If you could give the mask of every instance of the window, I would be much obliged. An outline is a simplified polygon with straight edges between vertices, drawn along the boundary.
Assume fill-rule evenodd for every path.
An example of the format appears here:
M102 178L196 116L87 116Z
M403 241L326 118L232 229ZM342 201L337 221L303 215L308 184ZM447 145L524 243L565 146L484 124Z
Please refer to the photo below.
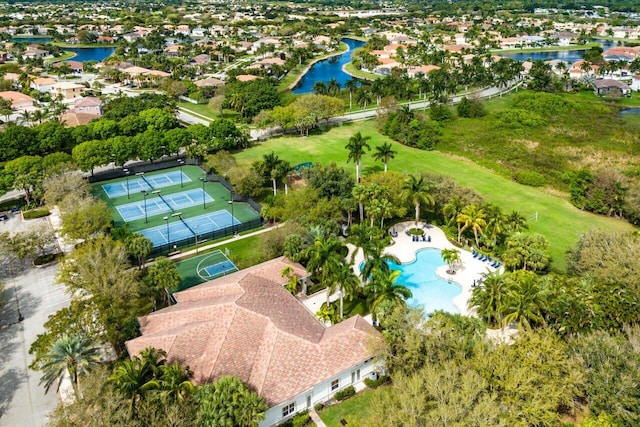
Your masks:
M295 402L293 402L289 404L284 406L282 409L282 417L284 418L294 413L295 411Z
M338 389L339 387L339 379L338 379L331 381L331 391L334 391Z

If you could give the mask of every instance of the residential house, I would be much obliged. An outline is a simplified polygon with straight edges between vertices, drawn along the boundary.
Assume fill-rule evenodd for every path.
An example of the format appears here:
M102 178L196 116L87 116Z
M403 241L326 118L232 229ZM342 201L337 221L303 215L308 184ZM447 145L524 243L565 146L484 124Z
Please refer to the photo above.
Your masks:
M60 121L68 127L74 127L87 124L93 120L99 119L102 115L81 112L69 111L60 116Z
M246 82L255 80L260 78L261 77L249 74L241 74L243 75L238 75L236 76L236 80L240 82Z
M553 38L558 40L558 46L568 46L571 44L577 43L578 39L578 35L574 33L566 31L561 31L553 34L552 37Z
M193 64L200 65L204 65L209 63L210 61L211 63L211 56L207 54L200 54L195 56L189 61Z
M74 112L91 114L100 116L102 114L102 110L103 102L99 98L90 96L80 98L74 102L72 109Z
M57 80L55 78L47 77L37 77L32 80L30 84L30 88L34 89L40 92L46 93L51 92L51 88L53 84L57 83Z
M371 343L382 339L380 333L360 316L356 315L333 326L326 327L298 300L284 288L283 270L291 266L294 274L304 281L308 274L301 265L280 257L174 294L177 304L139 318L141 336L125 343L129 354L135 356L145 349L151 347L165 350L168 363L177 361L194 371L193 383L200 384L212 382L225 375L233 375L246 383L267 401L269 408L259 427L272 426L294 416L297 412L312 408L316 404L331 399L335 393L347 386L361 387L364 379L376 372Z
M440 69L441 67L434 65L426 65L424 66L408 68L407 73L408 77L412 78L420 76L420 75L425 76L427 75L431 72Z
M226 83L224 81L211 77L203 79L199 80L198 80L194 82L195 86L199 88L206 87L217 87L222 86Z
M83 85L71 82L57 82L51 86L51 96L54 98L61 95L63 99L67 100L72 99L79 98L86 89L87 88Z
M631 87L625 83L617 80L609 79L602 79L600 80L596 80L593 84L594 88L594 92L599 96L614 98L627 97L631 96Z
M21 110L29 107L33 107L34 99L29 96L16 91L0 91L0 97L11 102L12 109L17 110Z
M83 63L79 61L68 60L70 61L65 61L57 62L53 64L53 67L57 68L63 66L63 64L67 64L75 74L81 74L83 70Z
M33 47L34 48L30 47L21 55L25 58L31 59L42 58L49 56L49 52L45 50Z

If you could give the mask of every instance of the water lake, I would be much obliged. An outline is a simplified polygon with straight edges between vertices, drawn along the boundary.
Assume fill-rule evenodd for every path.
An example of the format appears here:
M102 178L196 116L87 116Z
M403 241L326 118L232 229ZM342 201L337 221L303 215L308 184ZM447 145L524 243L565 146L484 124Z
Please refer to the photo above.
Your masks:
M354 49L362 47L366 42L347 38L342 40L350 49L339 55L316 62L301 79L293 92L297 94L312 93L314 84L318 81L322 81L327 83L333 78L338 81L341 87L344 87L345 83L353 77L346 73L342 69L345 64L349 63Z

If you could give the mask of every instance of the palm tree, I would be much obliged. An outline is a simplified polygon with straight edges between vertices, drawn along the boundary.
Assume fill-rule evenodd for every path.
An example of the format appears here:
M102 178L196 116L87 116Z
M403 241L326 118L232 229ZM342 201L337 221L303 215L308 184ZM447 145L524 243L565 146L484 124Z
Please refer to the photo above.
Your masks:
M60 384L64 376L68 374L70 377L76 399L80 399L79 386L78 388L80 376L85 375L93 366L99 362L99 348L88 336L82 335L66 335L66 334L53 343L50 350L45 357L44 362L41 369L44 374L41 379L40 383L45 385L45 393L47 393L54 382L58 381L57 390L59 390Z
M345 147L349 152L347 162L353 161L356 165L356 183L360 182L361 163L363 155L365 154L365 149L370 152L371 148L368 142L371 138L370 136L362 136L361 132L358 132L350 138L348 143Z
M501 274L496 271L492 271L485 275L481 286L473 288L471 297L469 301L469 308L475 307L477 312L484 321L492 325L503 325L503 312L505 308L505 302L507 298L508 288L505 274Z
M392 149L391 143L384 143L383 145L374 147L376 151L373 155L373 158L378 161L382 161L384 165L384 172L387 173L387 167L388 161L394 158L397 152Z
M346 253L346 246L336 238L332 237L327 238L319 237L315 239L313 244L305 250L305 256L308 260L307 264L307 268L317 277L321 284L325 286L327 290L327 305L329 301L330 288L333 284L333 280L339 270L344 263L344 253Z
M473 230L476 244L479 248L479 243L478 236L486 225L485 214L483 210L472 204L464 207L457 218L457 222L462 224L458 237L458 241L460 244L461 235L465 230L470 228Z
M118 364L111 375L108 380L116 389L130 400L129 407L129 417L134 418L137 403L149 391L158 389L160 386L157 380L158 374L165 361L161 360L164 354L163 351L155 349L146 349L141 352L140 357L135 357L131 360L126 360Z
M389 254L383 254L384 244L381 240L378 240L370 246L368 252L365 252L365 260L361 272L361 277L364 282L369 282L379 275L386 275L390 274L391 269L389 265L391 263L400 264L399 260L396 256Z
M498 236L504 232L505 226L505 217L499 207L490 203L484 205L483 209L486 215L486 226L493 244L494 246L497 244Z
M364 203L368 200L369 196L369 192L366 186L361 184L356 184L352 190L352 194L355 200L357 201L358 205L360 220L361 224L364 220Z
M352 104L353 92L357 90L358 86L358 81L352 78L345 83L345 88L348 90L349 94L349 109L352 109Z
M343 264L341 268L336 273L332 282L333 287L329 290L332 294L336 285L339 289L340 295L340 310L339 312L340 318L344 318L344 310L343 303L345 295L350 300L353 298L361 284L360 280L358 278L354 273L351 265Z
M507 228L510 233L514 233L522 231L524 229L529 229L526 218L522 216L519 212L513 211L507 216L506 220L507 224Z
M539 277L534 273L526 271L519 271L510 274L508 278L509 282L509 288L505 302L504 311L504 324L515 322L528 328L534 325L543 325L545 321L543 313L547 306L547 300L548 292L541 286Z
M281 277L289 279L285 285L285 287L292 295L296 295L300 282L299 278L294 272L294 270L292 266L289 265L283 269L281 273Z
M371 227L364 223L352 226L349 231L349 237L347 238L347 242L352 243L356 248L351 257L352 264L359 250L362 249L364 256L372 252L374 247L381 237L380 232L377 228Z
M441 249L441 256L444 262L448 263L448 267L447 274L455 274L454 265L461 261L460 255L460 251L451 247L450 249Z
M443 214L447 223L450 227L453 223L457 223L458 232L458 236L462 235L461 234L461 223L457 222L458 217L465 205L464 204L460 197L454 197L442 208ZM460 236L458 240L459 242Z
M158 387L162 396L174 400L181 401L188 395L193 393L196 389L189 379L194 375L187 366L184 370L177 361L167 365L160 366L160 377L158 380Z
M368 104L372 102L371 93L364 87L360 87L356 93L356 99L357 103L363 106L363 108L366 108Z
M367 300L369 304L370 310L377 318L384 317L380 315L383 308L386 313L390 312L396 307L406 305L406 299L412 298L412 291L405 286L395 282L401 273L397 270L391 270L385 274L377 274L374 279L369 282L364 289L368 296Z
M420 217L421 204L424 203L430 205L434 205L434 199L431 193L431 182L425 180L423 176L410 175L407 180L403 184L403 189L402 198L406 200L411 200L411 202L415 208L415 224L417 227Z
M331 78L327 84L326 89L326 93L335 96L340 90L340 86L339 82L334 78Z

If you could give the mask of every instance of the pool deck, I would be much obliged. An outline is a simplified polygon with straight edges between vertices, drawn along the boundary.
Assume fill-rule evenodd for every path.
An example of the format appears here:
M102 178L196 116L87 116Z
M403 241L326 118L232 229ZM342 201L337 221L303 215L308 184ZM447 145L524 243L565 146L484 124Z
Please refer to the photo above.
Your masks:
M487 263L473 257L471 252L454 246L446 237L445 233L437 227L431 225L427 227L421 222L417 228L423 228L427 236L431 236L431 242L412 241L411 236L406 235L405 230L416 228L415 223L413 221L395 224L389 231L393 230L397 231L397 237L392 237L394 243L385 249L385 253L396 256L403 263L409 263L415 260L417 251L422 249L431 248L440 250L453 248L459 250L461 260L454 276L446 273L448 265L444 263L436 269L436 274L441 278L456 284L462 289L462 293L453 298L453 303L461 315L469 316L474 314L468 307L468 301L471 297L474 280L481 279L485 273L497 270ZM359 265L365 260L360 249L354 261L354 272L359 275ZM350 250L349 257L355 247L348 244Z

